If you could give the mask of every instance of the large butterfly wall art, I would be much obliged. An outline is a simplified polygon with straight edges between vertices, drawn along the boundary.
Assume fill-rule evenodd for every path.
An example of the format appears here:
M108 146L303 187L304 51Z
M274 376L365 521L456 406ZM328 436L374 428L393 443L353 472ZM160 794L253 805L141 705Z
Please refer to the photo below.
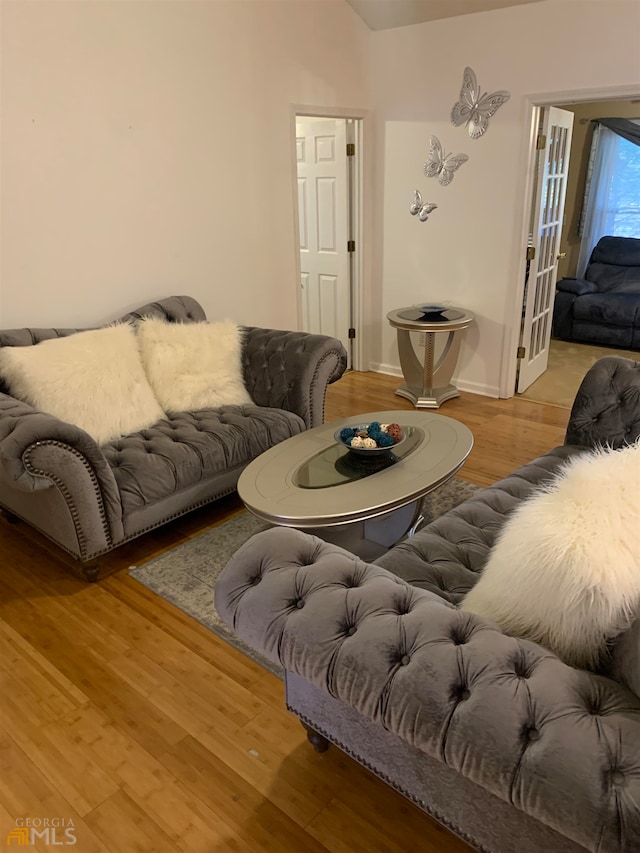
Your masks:
M428 157L424 167L424 174L428 177L437 177L439 182L442 186L446 186L450 184L453 179L455 172L470 158L465 154L445 154L442 145L437 137L431 135L430 140L430 147Z
M454 126L466 125L470 138L476 139L482 136L488 128L489 120L503 104L509 100L510 92L502 90L490 94L481 92L475 73L470 67L466 67L464 71L460 97L453 107L451 113L451 121Z
M429 202L424 203L421 194L418 190L415 189L414 200L410 207L410 213L413 215L418 215L419 220L425 222L428 218L429 214L439 206L437 204Z

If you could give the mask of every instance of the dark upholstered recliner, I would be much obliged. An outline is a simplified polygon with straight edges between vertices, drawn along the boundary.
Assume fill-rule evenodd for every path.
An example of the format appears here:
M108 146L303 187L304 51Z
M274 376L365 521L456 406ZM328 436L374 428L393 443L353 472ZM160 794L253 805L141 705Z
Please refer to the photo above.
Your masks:
M593 251L583 279L573 278L563 278L557 282L553 318L552 335L557 339L640 350L640 239L607 236L601 238Z

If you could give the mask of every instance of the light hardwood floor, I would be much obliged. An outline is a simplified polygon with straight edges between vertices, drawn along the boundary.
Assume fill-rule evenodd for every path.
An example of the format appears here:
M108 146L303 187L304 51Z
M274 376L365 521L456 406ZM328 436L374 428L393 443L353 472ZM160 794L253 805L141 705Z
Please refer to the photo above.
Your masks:
M284 708L282 683L181 612L130 578L126 567L144 561L240 511L238 498L229 498L126 545L104 559L111 574L94 585L72 576L55 550L24 524L0 519L0 850L17 819L60 818L74 822L78 853L150 851L311 853L325 851L336 853L462 853L471 849L335 748L320 756L309 746L301 726ZM459 476L479 485L489 484L563 440L569 410L516 398L504 401L465 394L443 405L439 412L465 422L475 435L475 446ZM325 420L382 409L413 409L409 402L392 394L399 380L375 374L348 374L329 389ZM50 850L42 839L34 849Z

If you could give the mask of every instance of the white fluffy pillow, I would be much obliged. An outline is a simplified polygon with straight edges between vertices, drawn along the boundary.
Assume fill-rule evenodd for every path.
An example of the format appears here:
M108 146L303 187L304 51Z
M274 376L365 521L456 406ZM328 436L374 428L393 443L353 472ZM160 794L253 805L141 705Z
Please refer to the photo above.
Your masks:
M189 411L226 405L240 405L253 403L243 383L241 359L242 341L240 329L231 321L212 323L205 322L171 323L155 318L144 318L138 325L138 335L144 369L160 403L167 412Z
M508 634L529 638L550 649L567 662L577 667L594 667L606 649L607 642L628 627L640 602L640 443L622 449L593 451L572 459L540 493L522 503L507 523L491 553L480 579L463 600L461 607L495 622Z
M153 424L165 416L148 382L143 369L134 328L126 323L100 329L86 331L24 347L4 347L0 349L0 373L8 384L12 395L43 411L81 428L91 435L99 445L121 435L137 431Z

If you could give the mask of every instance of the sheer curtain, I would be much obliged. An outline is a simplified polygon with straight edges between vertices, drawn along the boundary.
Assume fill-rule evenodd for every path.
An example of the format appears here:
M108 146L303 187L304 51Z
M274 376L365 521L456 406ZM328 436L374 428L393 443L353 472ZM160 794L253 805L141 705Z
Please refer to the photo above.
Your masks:
M594 129L579 232L582 238L576 276L583 277L592 251L600 238L606 236L640 237L640 119L603 118L597 120Z
M577 277L583 278L593 248L601 237L613 234L615 208L609 203L609 199L618 158L617 151L619 142L622 138L601 124L597 124L594 130L594 137L592 145L593 159L590 176L588 176L589 189L585 200L583 229L577 268Z

